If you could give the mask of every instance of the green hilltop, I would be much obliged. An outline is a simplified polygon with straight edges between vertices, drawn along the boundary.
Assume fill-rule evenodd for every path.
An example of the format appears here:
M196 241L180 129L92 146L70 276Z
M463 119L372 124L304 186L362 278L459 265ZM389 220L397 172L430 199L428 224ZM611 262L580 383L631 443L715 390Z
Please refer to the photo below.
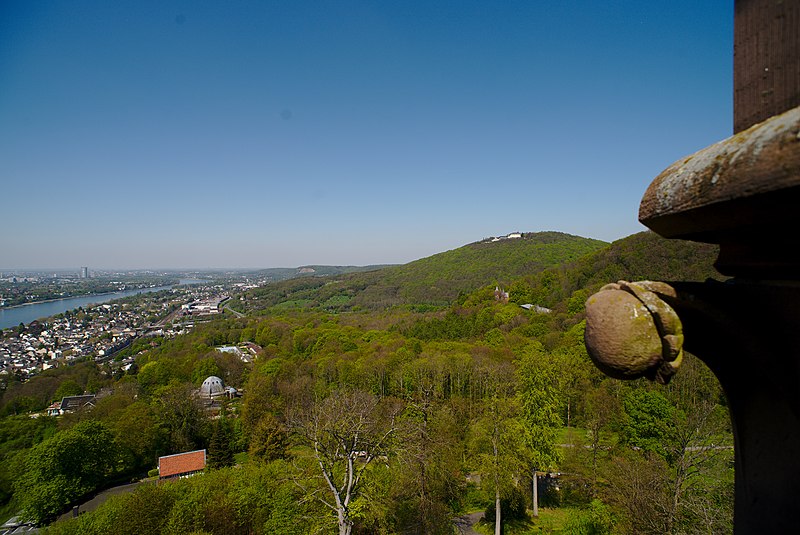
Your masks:
M251 290L237 306L241 312L253 313L274 308L307 308L331 311L378 310L405 305L421 309L448 306L462 296L486 286L498 285L510 292L510 300L519 304L532 303L550 307L578 292L576 299L595 291L604 284L618 280L703 280L720 276L712 267L718 250L716 246L678 240L667 240L647 230L610 243L557 232L524 233L520 238L486 239L399 266L355 268L340 268L336 271L319 269L312 274L292 278Z
M508 284L516 278L578 259L607 246L605 242L557 232L522 233L520 238L488 239L402 265L332 277L309 277L297 278L253 290L245 296L244 312L262 310L275 306L293 308L320 308L328 310L379 309L400 305L446 306L454 301L460 294L473 291L487 284Z
M582 307L586 298L605 284L619 280L702 281L710 278L721 279L720 274L712 267L718 253L718 246L681 240L667 240L650 231L646 231L626 237L579 259L518 278L508 288L511 301L521 304L532 303L553 308L571 298L573 307Z

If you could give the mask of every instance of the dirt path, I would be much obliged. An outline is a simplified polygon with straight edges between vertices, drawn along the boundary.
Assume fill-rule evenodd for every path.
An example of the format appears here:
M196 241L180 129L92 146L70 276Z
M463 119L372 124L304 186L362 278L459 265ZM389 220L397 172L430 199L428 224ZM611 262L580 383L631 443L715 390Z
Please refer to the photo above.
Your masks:
M454 521L454 523L457 528L460 535L481 535L471 527L484 517L483 511L457 517Z

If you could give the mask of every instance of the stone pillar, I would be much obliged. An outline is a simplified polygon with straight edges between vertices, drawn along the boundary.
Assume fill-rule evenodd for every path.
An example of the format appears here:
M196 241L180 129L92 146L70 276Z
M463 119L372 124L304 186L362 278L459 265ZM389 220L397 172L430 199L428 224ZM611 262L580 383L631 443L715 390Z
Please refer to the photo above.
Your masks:
M718 377L728 399L735 443L735 534L793 533L800 525L800 367L800 284L735 281L730 283L674 283L675 297L663 296L682 319L686 350L700 357Z

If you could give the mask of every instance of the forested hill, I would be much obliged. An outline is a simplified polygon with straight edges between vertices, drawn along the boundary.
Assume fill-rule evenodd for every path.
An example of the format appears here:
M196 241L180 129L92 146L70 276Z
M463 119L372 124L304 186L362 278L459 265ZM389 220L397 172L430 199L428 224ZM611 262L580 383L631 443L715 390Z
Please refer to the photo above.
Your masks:
M488 284L505 285L523 275L534 273L578 259L607 246L605 242L557 232L524 233L521 238L508 238L495 241L485 240L405 264L364 273L355 273L329 278L320 277L295 279L252 290L245 296L244 309L248 311L263 310L277 305L283 307L321 307L328 310L346 310L354 308L379 309L403 304L424 305L449 305L462 293L469 292Z
M519 278L509 286L510 300L519 304L533 303L552 308L569 299L569 304L573 309L582 308L586 298L605 284L620 280L703 281L709 278L724 279L712 266L718 254L718 246L686 241L665 239L647 230L616 241L607 247L574 261Z

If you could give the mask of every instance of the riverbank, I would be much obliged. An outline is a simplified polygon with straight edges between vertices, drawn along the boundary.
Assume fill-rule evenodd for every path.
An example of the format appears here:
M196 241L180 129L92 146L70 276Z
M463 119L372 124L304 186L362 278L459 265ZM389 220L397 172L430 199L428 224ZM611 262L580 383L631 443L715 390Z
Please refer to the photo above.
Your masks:
M82 298L86 298L94 296L103 296L115 294L129 290L122 290L110 292L97 293L83 294L43 300L33 301L15 305L5 306L0 306L0 310L9 310L47 303L51 303L71 299ZM162 288L167 288L170 286L166 286Z
M148 293L171 289L176 286L161 286L149 288L133 289L120 291L41 301L13 307L0 308L0 329L6 329L15 327L21 323L27 325L33 321L52 317L70 310L97 305L118 299L144 293Z
M134 295L171 289L181 286L188 286L208 283L212 281L199 279L179 279L176 284L152 287L126 289L114 292L107 292L54 299L43 300L14 306L0 307L0 330L15 327L21 323L26 325L33 321L51 317L69 310L100 304Z

